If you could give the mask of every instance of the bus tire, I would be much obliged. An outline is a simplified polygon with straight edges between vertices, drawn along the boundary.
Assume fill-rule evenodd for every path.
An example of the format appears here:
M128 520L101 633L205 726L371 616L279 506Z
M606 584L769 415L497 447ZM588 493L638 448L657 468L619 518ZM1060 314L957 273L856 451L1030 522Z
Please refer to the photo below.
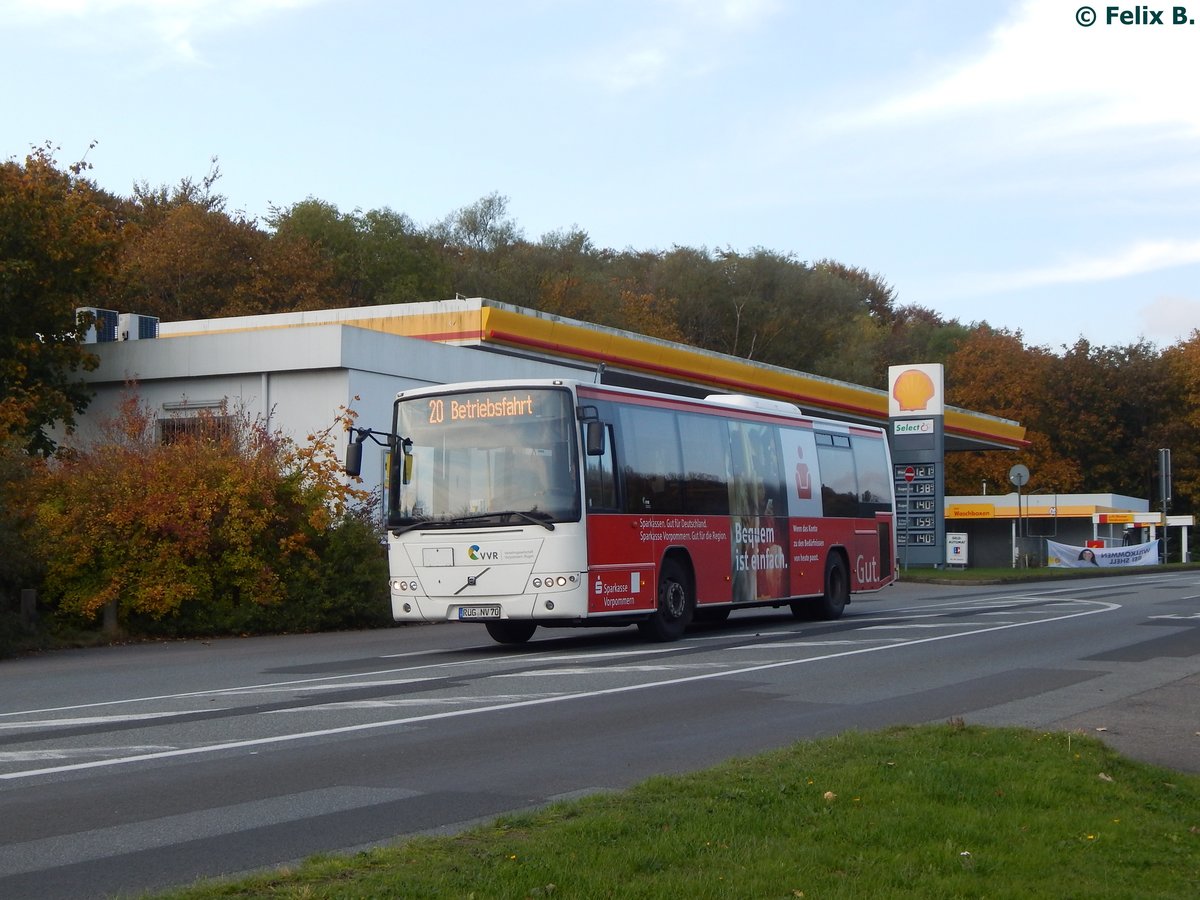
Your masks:
M527 642L535 632L537 625L533 621L519 620L503 620L499 621L487 622L485 626L488 633L496 642L504 644L519 644Z
M688 576L683 566L676 560L669 558L664 561L659 577L657 609L649 618L638 623L638 629L646 637L662 642L675 641L682 637L693 618L695 610L695 600Z
M790 603L790 608L794 617L804 621L811 621L815 619L833 620L840 618L849 599L849 577L846 564L840 553L834 552L827 558L825 571L823 596L817 598Z
M827 560L825 574L825 594L818 602L817 611L822 619L833 620L841 617L850 598L850 585L848 569L840 553L832 553Z

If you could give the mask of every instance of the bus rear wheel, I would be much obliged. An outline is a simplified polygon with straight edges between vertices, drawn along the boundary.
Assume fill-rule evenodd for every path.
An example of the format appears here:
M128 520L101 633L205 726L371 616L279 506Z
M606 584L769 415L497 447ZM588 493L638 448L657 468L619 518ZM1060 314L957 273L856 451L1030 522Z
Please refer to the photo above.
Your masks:
M518 644L527 642L535 632L537 625L533 621L513 620L500 620L486 623L487 632L495 641L504 644Z
M675 641L682 637L693 618L695 610L695 602L688 577L683 567L676 560L668 559L663 564L659 577L657 610L647 619L638 623L639 631L645 636L661 642Z
M839 554L833 553L827 558L824 581L825 593L819 598L790 604L791 611L796 618L804 620L822 619L833 620L841 617L850 598L850 588L849 575L845 561Z
M825 578L825 594L818 602L818 608L821 618L828 620L840 618L850 598L850 589L849 574L845 563L840 555L834 554L827 559Z

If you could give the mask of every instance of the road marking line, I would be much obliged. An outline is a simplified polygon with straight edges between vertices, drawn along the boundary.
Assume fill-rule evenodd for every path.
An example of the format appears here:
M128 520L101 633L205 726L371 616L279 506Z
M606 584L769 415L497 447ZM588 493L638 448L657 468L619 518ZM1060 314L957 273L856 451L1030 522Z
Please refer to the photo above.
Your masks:
M557 667L506 673L498 673L489 677L496 678L554 677L568 675L595 675L637 672L663 672L721 668L723 663L681 663L680 664L648 665L601 666Z
M97 716L32 720L17 722L0 723L0 731L6 730L11 731L21 729L101 724L109 724L144 721L190 714L190 712L168 711L151 713L109 716ZM215 711L222 711L225 707L211 707Z
M505 701L509 702L526 699L553 697L565 692L548 692L543 693L485 696L461 696L441 698L402 698L386 700L354 701L341 702L266 711L263 715L282 715L290 713L307 713L313 711L365 710L423 706L427 707L446 706L460 706L473 703Z
M189 699L203 697L275 692L304 689L315 690L326 684L331 689L351 689L359 684L330 684L356 678L383 676L423 669L459 668L497 661L515 663L525 662L532 658L546 659L573 658L553 656L553 650L543 654L518 657L505 655L437 663L412 667L396 668L319 677L186 692L109 700L55 707L0 712L0 719L29 715L42 715L50 713L168 700ZM613 652L611 656L677 652L687 647L666 647L649 650L635 650L627 652ZM408 681L433 680L441 676L431 676L427 678L413 678Z
M863 629L864 631L885 630L918 629L955 628L966 626L982 626L988 623L978 622L967 622L955 621L953 622L929 623L907 623L885 624L869 626Z
M303 821L315 811L323 813L342 812L399 802L421 796L421 792L409 789L351 785L305 791L293 794L94 829L80 834L63 834L0 847L0 871L9 876L58 868L66 858L75 864L127 853L131 847L150 850L179 843L181 839L196 840L243 832L268 825Z
M174 749L171 745L153 745L127 746L59 748L43 750L9 751L0 752L0 762L32 762L86 756L94 756L101 753L121 754L136 751L146 753Z
M483 707L445 711L377 722L364 723L186 748L9 773L0 773L0 780L14 780L142 762L244 749L347 734L375 731L441 720L621 694L716 679L741 676L769 670L809 664L832 659L915 646L992 632L1044 624L1113 611L1121 608L1119 604L1095 600L1078 600L1093 608L1061 615L1054 619L990 625L973 630L912 640L904 643L862 647L813 657L757 664L736 669L689 675L667 680L497 704Z

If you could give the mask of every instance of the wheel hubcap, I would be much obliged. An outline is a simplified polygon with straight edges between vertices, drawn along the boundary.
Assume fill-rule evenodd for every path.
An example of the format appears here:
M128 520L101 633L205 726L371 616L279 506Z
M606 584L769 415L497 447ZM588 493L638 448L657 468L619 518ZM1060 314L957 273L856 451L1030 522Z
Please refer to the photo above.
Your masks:
M664 610L670 618L675 619L679 618L683 615L686 604L686 596L683 586L676 582L672 582L667 587L664 599Z

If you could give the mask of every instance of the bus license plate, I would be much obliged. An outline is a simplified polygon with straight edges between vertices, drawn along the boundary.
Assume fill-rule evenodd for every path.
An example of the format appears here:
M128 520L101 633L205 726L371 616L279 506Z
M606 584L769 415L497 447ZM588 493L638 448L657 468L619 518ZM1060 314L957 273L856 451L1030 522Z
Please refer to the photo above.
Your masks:
M468 606L460 607L458 611L458 616L459 620L491 619L499 619L501 616L501 607L498 605L489 605L487 606Z

